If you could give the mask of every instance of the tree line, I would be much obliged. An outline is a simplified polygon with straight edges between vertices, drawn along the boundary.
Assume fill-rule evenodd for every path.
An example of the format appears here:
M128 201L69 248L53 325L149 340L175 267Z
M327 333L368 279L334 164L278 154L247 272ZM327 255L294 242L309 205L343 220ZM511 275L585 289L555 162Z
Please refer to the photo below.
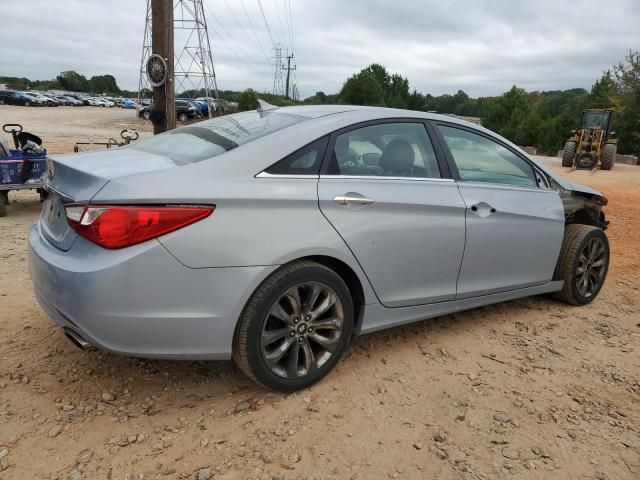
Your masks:
M101 75L96 75L89 78L72 70L68 70L60 73L55 79L47 80L33 80L23 77L16 77L0 76L0 83L5 84L7 88L17 90L63 90L71 92L77 92L97 94L104 94L114 96L136 97L138 93L120 89L114 76L109 74Z
M321 91L301 102L251 89L243 91L223 90L218 93L221 99L238 103L241 111L254 109L259 97L278 106L300 104L350 104L380 106L441 113L480 118L483 125L520 145L535 146L543 154L553 154L562 147L571 130L580 126L582 109L591 108L611 108L615 110L613 126L619 140L619 152L640 155L640 52L631 50L625 59L603 73L589 91L580 88L558 91L527 91L516 86L499 96L472 98L464 91L436 96L412 90L408 79L397 73L391 73L381 64L372 64L347 79L338 94L327 94ZM61 72L54 80L30 80L26 78L0 76L0 82L12 89L23 90L33 89L40 90L60 89L69 91L135 97L138 93L120 89L113 75L98 75L87 78L73 70ZM177 96L195 97L204 95L205 91L179 92Z
M620 62L604 73L593 85L590 91L579 88L561 91L528 92L516 86L499 96L472 98L461 90L452 95L448 94L435 96L411 90L408 79L396 73L389 73L383 65L372 64L347 79L339 93L334 95L318 92L303 102L311 104L340 103L390 107L474 117L480 117L483 125L520 145L537 147L541 153L553 154L562 147L571 130L580 126L582 111L587 108L611 108L615 110L613 126L619 140L619 152L640 154L640 53L632 51Z

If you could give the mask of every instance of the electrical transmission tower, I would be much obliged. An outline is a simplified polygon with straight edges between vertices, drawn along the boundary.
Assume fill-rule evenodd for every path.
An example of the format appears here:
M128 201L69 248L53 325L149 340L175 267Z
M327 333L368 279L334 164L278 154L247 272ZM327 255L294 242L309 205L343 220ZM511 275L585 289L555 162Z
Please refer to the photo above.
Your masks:
M176 96L186 95L192 97L204 96L219 99L216 77L213 62L212 53L203 6L203 0L174 0L173 4L174 28L174 78L170 80L174 82ZM146 63L152 52L152 27L151 0L147 0L147 9L144 38L140 66L139 89L138 99L148 97L151 89L146 72ZM209 117L213 112L209 107Z
M274 69L274 73L273 94L275 95L282 96L284 92L284 87L282 73L284 66L282 60L282 55L283 45L280 43L274 43L273 48L274 52L273 61Z

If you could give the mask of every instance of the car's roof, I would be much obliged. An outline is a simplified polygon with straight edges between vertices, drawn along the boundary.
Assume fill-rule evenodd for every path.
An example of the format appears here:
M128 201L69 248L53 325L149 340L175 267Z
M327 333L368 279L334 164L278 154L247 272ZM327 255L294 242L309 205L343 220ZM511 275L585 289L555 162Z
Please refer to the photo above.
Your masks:
M280 113L295 115L306 117L310 119L345 113L358 113L360 117L368 117L373 120L387 118L421 118L435 120L455 121L455 123L468 123L446 115L420 111L380 107L349 105L303 105L299 106L280 107L272 111Z

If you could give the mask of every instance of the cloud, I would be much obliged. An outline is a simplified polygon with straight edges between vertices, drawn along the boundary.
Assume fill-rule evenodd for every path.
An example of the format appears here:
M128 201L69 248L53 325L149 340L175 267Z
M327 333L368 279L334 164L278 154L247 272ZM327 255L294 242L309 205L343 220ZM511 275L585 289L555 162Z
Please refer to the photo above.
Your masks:
M602 72L623 58L630 48L637 48L637 20L640 16L640 2L629 0L610 1L605 8L596 0L517 2L501 0L447 1L406 0L391 2L380 0L291 0L293 31L288 30L287 0L261 0L269 32L266 27L257 0L204 0L219 88L272 90L273 80L271 37L291 50L292 39L297 68L294 77L303 97L319 91L337 92L346 78L372 62L382 63L391 71L408 77L412 87L426 93L452 93L461 88L472 96L500 94L514 84L529 89L563 89L577 87L589 88ZM122 88L137 90L146 4L145 0L68 0L62 2L28 0L4 5L0 41L0 74L42 79L54 78L60 71L73 69L87 76L112 73ZM175 39L179 50L180 34Z

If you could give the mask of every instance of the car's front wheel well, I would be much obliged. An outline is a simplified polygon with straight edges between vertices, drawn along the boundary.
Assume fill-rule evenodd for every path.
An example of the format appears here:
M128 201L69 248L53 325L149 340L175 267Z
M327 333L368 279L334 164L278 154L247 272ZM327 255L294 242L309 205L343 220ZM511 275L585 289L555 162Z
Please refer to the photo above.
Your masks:
M565 220L565 226L574 224L589 225L601 228L604 223L604 214L602 211L598 212L592 209L586 208L582 208L567 216Z
M332 257L331 256L311 256L302 258L297 260L310 260L322 265L332 270L340 276L347 285L352 298L354 309L354 333L359 332L364 311L364 301L365 303L364 291L359 277L351 267L342 261Z

